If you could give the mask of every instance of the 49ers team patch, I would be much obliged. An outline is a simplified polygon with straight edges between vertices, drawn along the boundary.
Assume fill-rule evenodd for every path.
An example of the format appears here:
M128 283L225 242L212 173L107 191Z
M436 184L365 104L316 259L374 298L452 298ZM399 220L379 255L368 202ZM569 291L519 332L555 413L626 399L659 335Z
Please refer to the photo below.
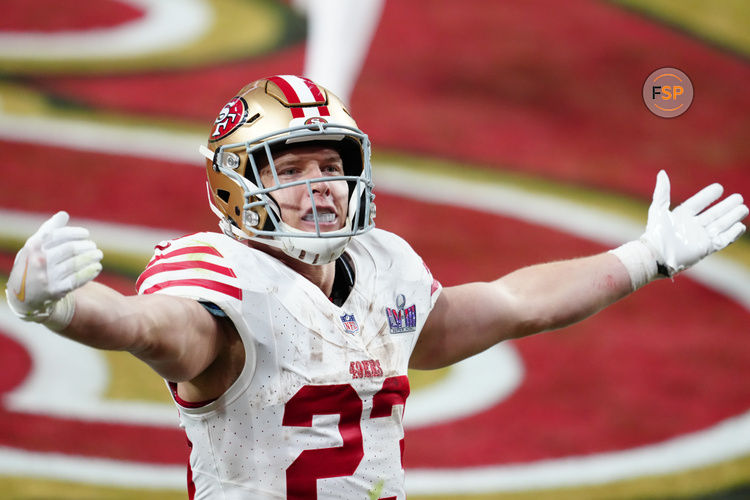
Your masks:
M213 129L210 135L210 141L217 141L226 137L246 122L248 115L248 106L245 100L241 97L235 97L223 107L215 121Z

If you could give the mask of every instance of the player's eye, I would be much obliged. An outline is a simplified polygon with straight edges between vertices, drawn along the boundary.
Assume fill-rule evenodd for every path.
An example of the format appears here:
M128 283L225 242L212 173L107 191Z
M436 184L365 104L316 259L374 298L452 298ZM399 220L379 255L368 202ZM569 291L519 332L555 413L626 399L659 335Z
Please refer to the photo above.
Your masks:
M285 176L292 176L298 173L299 169L296 167L283 167L278 171L278 175Z
M342 165L338 164L330 164L323 167L322 171L327 174L334 175L343 175L343 169Z

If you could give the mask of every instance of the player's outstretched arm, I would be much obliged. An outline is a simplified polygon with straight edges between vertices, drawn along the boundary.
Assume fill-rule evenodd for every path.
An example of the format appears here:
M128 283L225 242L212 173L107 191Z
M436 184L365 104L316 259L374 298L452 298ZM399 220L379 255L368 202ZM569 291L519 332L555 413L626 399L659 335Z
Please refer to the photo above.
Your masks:
M90 239L88 229L67 225L69 217L66 212L58 212L43 224L18 253L9 277L6 293L9 307L22 320L39 322L57 333L95 348L129 351L144 361L165 378L175 381L191 380L202 372L216 357L226 337L224 326L194 300L158 295L140 296L125 296L110 288L92 281L100 272L102 253Z
M444 289L428 319L415 348L410 363L411 367L429 369L448 365L482 351L501 341L564 327L584 319L657 278L670 277L690 267L702 259L736 241L745 230L742 220L749 214L741 195L733 194L712 206L722 195L723 189L718 183L708 186L676 208L670 211L670 189L667 174L663 171L658 174L652 203L649 209L646 231L641 238L606 253L583 258L537 265L521 269L490 283L472 283Z
M100 283L92 282L72 292L76 310L71 321L59 334L99 349L127 351L145 362L165 379L176 382L190 381L203 372L216 358L230 332L223 329L229 325L209 313L196 300L159 294L140 296L126 296Z
M102 269L100 262L103 254L90 239L88 229L68 226L69 215L61 210L43 223L40 227L26 242L16 256L9 278L6 290L7 301L13 312L23 320L43 323L50 329L58 331L65 327L71 320L75 306L69 292L82 286L96 277Z

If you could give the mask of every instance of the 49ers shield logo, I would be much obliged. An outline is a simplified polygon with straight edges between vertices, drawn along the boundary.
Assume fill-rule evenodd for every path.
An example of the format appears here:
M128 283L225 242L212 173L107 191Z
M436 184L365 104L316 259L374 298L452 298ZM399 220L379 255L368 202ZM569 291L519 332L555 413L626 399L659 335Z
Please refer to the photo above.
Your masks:
M235 97L224 106L220 112L214 123L214 127L210 136L210 141L217 141L222 139L227 136L247 121L248 109L246 101L241 97Z

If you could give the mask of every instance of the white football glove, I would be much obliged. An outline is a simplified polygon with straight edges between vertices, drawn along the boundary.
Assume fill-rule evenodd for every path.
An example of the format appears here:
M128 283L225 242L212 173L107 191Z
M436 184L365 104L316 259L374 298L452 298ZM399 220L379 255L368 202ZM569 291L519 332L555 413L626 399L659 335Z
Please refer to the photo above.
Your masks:
M56 331L61 331L71 322L74 313L75 303L69 292L83 285L96 277L102 269L100 262L102 254L93 241L89 239L89 231L85 228L67 226L69 215L61 210L41 225L37 232L28 239L16 256L7 284L6 295L11 310L22 320L39 322Z
M624 263L630 274L633 289L637 289L660 275L670 277L690 267L709 255L724 248L738 239L747 228L740 221L746 217L749 211L740 194L735 193L709 208L711 204L720 198L724 187L716 183L706 187L670 212L670 183L666 172L662 170L658 174L652 202L649 209L646 230L638 241L630 242L612 251Z

